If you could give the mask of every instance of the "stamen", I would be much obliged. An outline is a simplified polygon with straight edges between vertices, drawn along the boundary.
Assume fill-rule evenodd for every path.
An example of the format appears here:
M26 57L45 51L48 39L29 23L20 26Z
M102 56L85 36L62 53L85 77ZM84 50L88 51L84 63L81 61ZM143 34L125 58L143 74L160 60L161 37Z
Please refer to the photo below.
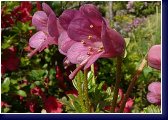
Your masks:
M91 28L95 27L91 24L90 27Z
M89 51L92 51L94 49L92 47L88 47Z
M89 35L88 38L89 39L90 39L94 36Z
M103 50L105 48L102 46L100 46L99 49Z
M86 43L83 39L81 42L82 44L86 44Z
M87 55L91 55L91 53L89 52L87 52Z
M102 52L104 50L102 49L98 49L98 52Z

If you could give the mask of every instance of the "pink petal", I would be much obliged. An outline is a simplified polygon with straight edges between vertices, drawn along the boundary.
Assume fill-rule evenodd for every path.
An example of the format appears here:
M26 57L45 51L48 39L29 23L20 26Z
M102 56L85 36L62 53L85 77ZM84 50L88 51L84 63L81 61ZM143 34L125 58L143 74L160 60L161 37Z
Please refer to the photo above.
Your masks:
M51 13L48 18L48 23L47 21L48 25L48 32L50 35L51 36L57 38L58 38L59 33L58 35L57 23L57 19L55 15L56 14Z
M151 47L148 53L148 62L149 66L150 66L156 69L160 70L161 68L161 45L155 45Z
M103 22L102 27L101 39L103 43L106 54L105 52L104 56L109 57L115 57L120 55L123 54L125 47L125 42L123 38L119 33L112 29L107 28L106 24L104 23L106 22Z
M92 24L91 22L90 24L90 21L82 16L77 16L79 17L74 18L69 25L68 30L69 31L67 31L70 38L76 41L88 40L88 37L91 36L92 36L92 39L97 39L97 37L99 37L96 30L90 27Z
M33 48L37 48L41 47L41 45L47 38L47 36L44 32L40 31L38 32L31 37L29 41L29 45Z
M71 63L75 64L79 64L83 62L83 61L89 57L89 55L87 55L88 51L88 48L84 46L84 45L79 42L80 43L74 43L68 51L67 54L68 59Z
M63 54L66 55L68 50L72 45L73 43L74 45L75 41L71 40L67 34L67 33L65 30L64 33L63 31L59 37L58 42L59 51Z
M97 59L101 57L101 56L104 52L105 51L98 53L96 53L92 55L91 56L86 64L84 68L85 69L89 68Z
M84 4L86 5L82 5L80 8L80 12L82 13L82 16L83 14L85 18L86 17L90 20L88 21L92 21L90 22L95 26L100 26L101 27L102 22L102 18L101 14L97 8L97 7L91 4Z
M40 31L40 30L48 32L47 31L47 22L48 18L45 12L41 11L37 11L33 16L32 20L32 24L36 27L36 29Z
M161 94L161 83L159 82L151 82L153 83L149 84L148 89L150 92L157 94Z
M54 13L52 9L51 10L50 6L45 3L42 3L42 7L44 11L47 15L48 16L52 13Z
M75 10L66 10L60 15L59 20L59 21L62 26L65 30L67 30L70 23L77 13L79 11Z
M147 98L150 103L160 103L161 101L161 96L156 94L152 92L150 92L147 94Z

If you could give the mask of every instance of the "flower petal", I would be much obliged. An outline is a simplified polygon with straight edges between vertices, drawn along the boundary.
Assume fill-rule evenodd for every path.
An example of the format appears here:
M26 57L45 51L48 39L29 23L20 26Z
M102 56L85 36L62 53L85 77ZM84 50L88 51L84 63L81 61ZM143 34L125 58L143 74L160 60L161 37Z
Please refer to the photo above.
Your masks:
M97 39L97 35L95 31L95 29L94 31L91 27L90 29L90 25L92 25L88 19L87 19L82 16L77 16L79 17L74 18L69 25L68 30L69 31L67 31L70 38L76 41L88 40L88 39L90 40L93 39ZM90 39L89 38L90 35L91 37L91 39Z
M29 41L29 45L33 48L37 48L41 47L41 45L47 38L47 36L44 32L40 31L38 32L31 37Z
M148 62L149 66L159 70L161 69L161 45L155 45L151 47L148 53Z
M68 59L71 63L75 64L79 64L83 62L83 61L89 57L89 55L87 55L88 51L88 48L84 46L84 45L79 42L78 43L74 43L68 51L67 54Z
M149 84L148 89L149 91L154 93L157 94L161 94L161 83L159 82L151 82L153 83Z
M65 10L61 15L60 14L59 21L62 26L65 30L67 30L70 23L75 16L78 12L77 10Z
M161 96L153 93L154 92L149 92L147 95L147 100L151 103L155 103L159 104L161 101Z
M101 56L104 52L105 51L98 53L91 55L91 56L86 64L84 68L85 69L89 68L97 59L101 57Z
M97 7L91 4L84 4L86 5L82 5L80 8L80 13L81 11L82 15L84 15L84 17L87 17L91 23L95 26L101 26L102 24L102 18L101 14L97 8Z
M107 28L106 24L107 23L103 22L102 27L101 39L103 43L106 54L105 52L104 56L113 57L115 57L120 55L124 52L125 46L125 42L121 35L119 33L112 29Z
M73 43L74 45L75 41L71 40L67 34L67 32L65 31L63 32L62 32L58 39L58 44L59 50L62 54L66 55L67 53L67 52L72 45Z
M51 36L57 38L58 38L58 34L59 36L58 32L57 23L57 19L54 13L51 13L48 18L48 32L50 35Z
M48 18L46 13L42 11L38 11L33 15L32 19L32 23L36 28L36 29L40 31L40 30L48 32L47 31L47 24Z
M52 9L51 10L50 6L45 3L42 3L42 7L44 11L47 15L48 16L52 13L54 13Z

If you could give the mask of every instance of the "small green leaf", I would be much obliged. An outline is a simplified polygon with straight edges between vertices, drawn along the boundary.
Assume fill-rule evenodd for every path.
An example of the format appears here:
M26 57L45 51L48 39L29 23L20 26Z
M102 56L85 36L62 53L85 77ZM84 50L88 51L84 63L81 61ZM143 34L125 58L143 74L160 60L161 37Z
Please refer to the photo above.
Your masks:
M2 93L7 92L10 90L9 84L10 86L10 82L9 78L5 78L5 79L2 84Z
M98 89L100 90L104 84L106 82L104 81L103 81L99 84Z
M26 92L22 90L18 90L17 92L16 90L16 94L22 96L23 97L27 97L27 96Z

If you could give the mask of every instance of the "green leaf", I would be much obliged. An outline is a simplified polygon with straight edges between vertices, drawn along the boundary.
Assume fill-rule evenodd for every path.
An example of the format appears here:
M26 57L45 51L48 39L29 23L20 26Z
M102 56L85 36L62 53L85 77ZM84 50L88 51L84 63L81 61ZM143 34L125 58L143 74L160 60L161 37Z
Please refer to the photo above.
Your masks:
M16 90L16 94L22 96L23 97L27 97L27 96L26 92L22 90L18 90L17 92Z
M106 82L104 81L103 81L99 84L98 89L100 90L104 84Z
M10 86L10 79L9 78L5 78L5 79L2 84L2 93L8 92L10 89L9 84Z
M161 113L161 109L160 106L154 105L149 105L149 106L143 109L144 113Z

